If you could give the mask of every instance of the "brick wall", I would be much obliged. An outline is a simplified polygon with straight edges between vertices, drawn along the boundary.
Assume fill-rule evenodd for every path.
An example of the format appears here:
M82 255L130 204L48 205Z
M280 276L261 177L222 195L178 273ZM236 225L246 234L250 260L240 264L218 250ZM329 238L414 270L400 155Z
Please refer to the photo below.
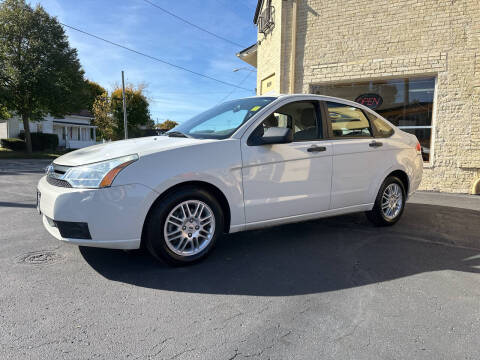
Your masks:
M423 75L437 76L437 87L432 134L432 151L430 163L425 165L422 189L452 192L469 192L475 179L480 177L480 0L335 0L297 0L297 43L295 77L295 92L309 93L311 84L361 80L373 80ZM276 22L274 30L265 38L263 34L259 34L258 61L258 81L276 71L276 92L288 92L291 42L292 0L272 0L276 10Z

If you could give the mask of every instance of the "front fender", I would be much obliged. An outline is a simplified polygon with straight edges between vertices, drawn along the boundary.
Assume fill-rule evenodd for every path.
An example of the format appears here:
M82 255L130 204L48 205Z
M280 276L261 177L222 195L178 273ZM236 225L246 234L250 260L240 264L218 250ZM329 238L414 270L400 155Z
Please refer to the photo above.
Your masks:
M232 231L242 226L245 222L241 168L240 142L236 138L196 144L189 146L165 150L143 156L136 162L126 168L118 176L114 184L142 183L161 195L172 187L186 182L199 181L208 183L218 188L225 196L230 208L231 217L230 222Z

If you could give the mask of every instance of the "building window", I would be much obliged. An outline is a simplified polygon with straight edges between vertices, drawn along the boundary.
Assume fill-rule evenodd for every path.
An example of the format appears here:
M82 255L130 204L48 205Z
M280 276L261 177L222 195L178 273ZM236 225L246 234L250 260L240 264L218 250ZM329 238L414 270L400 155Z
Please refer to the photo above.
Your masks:
M435 81L435 77L414 77L388 80L345 83L311 85L311 93L339 97L360 103L372 109L403 130L416 135L422 147L422 154L424 161L430 161L431 138Z

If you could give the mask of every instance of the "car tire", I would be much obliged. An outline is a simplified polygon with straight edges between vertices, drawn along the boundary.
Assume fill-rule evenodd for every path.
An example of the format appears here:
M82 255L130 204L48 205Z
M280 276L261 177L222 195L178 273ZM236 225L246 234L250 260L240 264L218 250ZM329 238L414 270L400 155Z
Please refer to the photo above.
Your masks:
M222 235L224 228L224 216L221 206L214 196L202 189L191 187L184 187L169 194L156 203L150 211L146 224L144 236L145 245L151 255L158 259L175 266L191 264L199 261L205 258L213 248L218 237ZM196 210L200 214L194 214Z
M376 226L390 226L398 222L402 215L405 207L406 195L405 187L402 181L398 178L394 176L389 176L384 180L375 200L374 206L371 211L367 211L366 214L367 218ZM400 203L395 202L395 197L399 199Z

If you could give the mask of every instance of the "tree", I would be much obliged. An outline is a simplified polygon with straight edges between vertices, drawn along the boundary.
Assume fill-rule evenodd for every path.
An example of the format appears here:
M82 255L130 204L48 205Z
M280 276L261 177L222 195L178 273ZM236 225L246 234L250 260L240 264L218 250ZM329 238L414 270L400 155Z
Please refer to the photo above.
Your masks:
M149 108L149 103L146 97L143 93L144 87L141 85L137 87L130 85L128 85L125 90L125 94L127 103L127 118L128 134L129 138L141 136L141 127L148 127L152 125ZM117 87L111 94L111 106L113 118L115 122L115 139L122 139L124 135L123 105L122 94L122 89Z
M4 0L0 5L0 103L13 113L21 117L24 126L27 151L31 152L32 148L29 125L30 120L39 120L49 113L55 116L62 116L67 113L79 110L79 96L84 85L83 73L75 49L70 48L66 34L56 18L52 17L39 5L34 9L23 0Z
M168 131L172 129L176 126L178 125L178 123L174 121L168 119L163 122L155 126L156 128L164 131Z
M0 103L0 120L7 119L10 117L10 114L9 114L7 109L4 105L3 107Z
M91 112L93 112L93 107L94 103L99 96L103 96L106 92L106 91L102 86L95 82L86 79L84 82L84 86L82 90L80 101L82 108L89 110Z
M94 123L97 127L99 137L110 140L118 140L124 138L124 130L122 89L117 86L110 96L106 91L101 95L96 97L92 107L92 111L94 115ZM129 84L126 88L128 133L129 138L142 136L142 129L154 128L154 123L150 116L148 100L143 93L144 85L135 86Z
M92 107L92 111L94 115L94 119L93 124L97 126L98 136L104 139L110 140L114 138L116 124L111 113L111 100L107 92L105 92L96 98L94 102Z

